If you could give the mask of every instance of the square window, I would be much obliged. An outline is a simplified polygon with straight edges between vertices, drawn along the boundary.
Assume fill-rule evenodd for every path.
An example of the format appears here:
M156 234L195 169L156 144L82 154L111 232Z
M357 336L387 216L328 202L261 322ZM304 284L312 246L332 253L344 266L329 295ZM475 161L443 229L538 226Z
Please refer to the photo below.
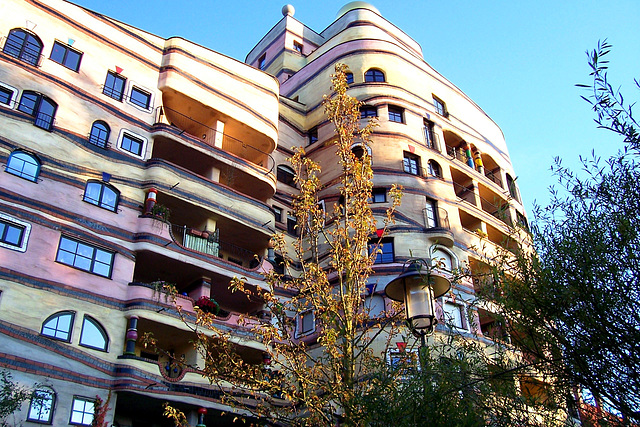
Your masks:
M447 326L451 326L460 329L464 329L464 314L463 316L464 309L461 305L451 302L446 301L443 306L444 321Z
M119 101L122 101L126 80L126 78L110 70L107 74L105 82L103 89L103 94L108 96Z
M370 198L370 203L383 203L387 201L386 198L386 189L384 188L374 188L372 191L371 200Z
M369 253L372 254L375 250L376 256L374 264L394 263L394 252L393 239L389 238L386 238L379 242L377 240L369 242Z
M404 152L403 165L405 172L414 175L419 175L421 171L420 161L420 157L409 152Z
M100 276L110 278L114 260L115 253L62 236L59 245L56 261Z
M298 53L303 54L303 44L297 41L293 41L293 46L295 51L296 50Z
M389 120L395 122L400 123L404 123L404 119L403 117L404 113L404 109L399 107L393 106L389 106L388 109L389 116Z
M94 414L95 401L86 398L74 397L73 400L71 413L70 424L91 426L93 420Z
M0 213L0 246L9 249L21 252L26 252L27 243L31 228L31 224L19 220L4 214Z
M151 95L150 93L139 88L134 85L131 90L130 101L134 105L147 110L150 108Z
M129 152L137 156L142 156L142 148L144 144L143 140L135 137L127 133L124 133L121 142L120 147L124 150Z
M0 85L0 104L2 104L11 107L13 102L13 99L15 95L16 91L8 87L7 87Z
M83 54L67 45L65 45L57 41L55 41L51 52L50 59L72 70L77 72L79 68L81 60Z

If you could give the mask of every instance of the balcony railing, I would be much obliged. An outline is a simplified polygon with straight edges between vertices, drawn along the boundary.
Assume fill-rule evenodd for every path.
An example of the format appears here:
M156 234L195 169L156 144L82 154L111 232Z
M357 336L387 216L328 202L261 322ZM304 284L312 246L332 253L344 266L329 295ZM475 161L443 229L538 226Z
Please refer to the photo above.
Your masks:
M232 137L216 130L175 110L164 106L161 106L156 109L156 123L166 123L180 130L179 135L185 133L193 138L200 140L212 147L217 147L234 155L240 157L266 169L268 174L272 171L275 165L275 161L271 155L240 140ZM167 113L170 113L171 119L168 118Z
M20 40L10 39L5 36L0 39L0 43L3 47L3 52L24 62L34 66L39 67L44 57L41 53L41 49L32 46Z

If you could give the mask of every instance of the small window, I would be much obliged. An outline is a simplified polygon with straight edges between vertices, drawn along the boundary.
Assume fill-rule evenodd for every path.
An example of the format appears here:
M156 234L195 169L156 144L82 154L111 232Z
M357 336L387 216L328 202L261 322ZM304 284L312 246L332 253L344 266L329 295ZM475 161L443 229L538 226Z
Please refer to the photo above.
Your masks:
M420 157L416 155L409 152L404 152L403 162L404 172L414 175L420 175L421 169L420 161Z
M93 123L89 137L89 142L92 144L102 148L106 148L110 133L110 128L105 122L101 121L97 121Z
M258 68L261 70L265 70L266 68L266 54L264 54L259 58L258 63Z
M514 179L508 174L506 174L506 181L508 188L509 193L512 198L518 201L520 201L518 193L518 190Z
M55 115L57 108L57 104L47 97L36 92L30 91L24 91L17 109L28 114L36 118L35 119L34 125L46 130L52 130Z
M434 160L429 160L427 164L427 169L429 174L432 176L440 178L442 177L442 171L440 165Z
M357 159L361 159L365 156L365 152L371 157L371 151L370 147L366 147L366 151L365 151L365 147L363 144L359 143L354 143L351 147L351 151L353 154Z
M434 95L433 98L434 106L436 113L444 117L448 117L448 114L445 103Z
M376 117L378 116L377 111L377 107L373 106L362 106L360 109L360 117L363 118L369 118Z
M313 310L309 310L302 313L297 316L296 329L296 337L310 334L315 331L315 316Z
M444 320L446 325L460 329L466 329L464 325L464 307L461 305L453 302L447 301L443 305L443 312Z
M10 249L22 252L26 251L26 245L31 226L28 224L6 215L0 213L0 246Z
M308 144L310 145L315 143L318 142L318 131L317 127L315 127L308 131Z
M354 77L353 73L349 72L345 73L345 75L347 84L353 84L354 82Z
M404 123L404 109L400 107L394 106L389 106L388 108L389 120L393 122L402 123Z
M297 218L293 215L288 213L287 218L287 232L293 236L297 236L298 231L296 225L297 227Z
M292 187L295 187L295 174L292 169L288 167L283 165L279 165L277 169L277 180L283 183Z
M385 238L378 244L377 240L369 243L369 252L370 254L376 251L376 257L373 264L377 264L394 263L394 247L392 238Z
M130 101L133 105L137 106L146 110L150 108L151 97L151 93L150 93L135 86L133 86L131 90Z
M385 78L384 74L381 70L375 69L371 69L365 72L365 82L385 82Z
M105 277L110 278L114 260L114 253L103 249L62 236L60 240L56 261L66 265L70 266Z
M90 181L86 185L83 200L87 202L107 210L116 212L119 200L119 191L104 182Z
M39 63L43 45L39 38L35 35L22 29L12 29L5 41L3 52L31 65L37 66Z
M109 339L104 327L97 321L89 316L85 316L83 322L80 340L80 345L98 350L107 351Z
M387 353L387 364L393 369L401 373L401 378L405 379L416 374L417 369L419 369L418 362L418 357L417 350L398 349L396 350L389 350Z
M426 228L435 228L439 226L438 218L438 214L437 203L434 199L427 198L425 208L425 216Z
M103 94L108 96L119 101L122 101L123 97L126 80L126 78L113 71L108 71L103 89Z
M119 147L123 150L140 157L143 157L143 148L145 145L145 141L141 138L136 137L129 133L123 132Z
M384 203L388 200L386 200L386 195L387 193L385 188L374 188L373 190L372 188L372 193L370 201L370 203Z
M70 419L69 424L89 426L92 424L94 416L95 406L95 401L90 399L78 397L74 396L72 404L71 416Z
M11 87L0 84L0 104L7 106L12 108L14 104L14 98L18 91Z
M524 230L529 231L529 227L527 219L523 214L517 211L516 210L517 224L518 225L524 229Z
M282 222L282 209L278 207L273 206L274 217L276 222Z
M297 41L293 41L293 46L295 51L296 50L298 53L303 54L303 44Z
M434 123L430 121L425 119L424 122L424 128L425 144L428 148L436 150L438 150L435 143L434 127Z
M73 325L75 313L68 311L64 311L55 314L46 319L42 326L41 334L48 337L58 339L67 342L71 342L71 332Z
M439 246L432 249L431 254L431 259L434 267L442 270L452 272L457 266L457 260L452 253L447 250Z
M380 295L372 295L366 297L364 301L364 306L369 318L375 318L382 317L384 311L386 310L384 298Z
M55 394L52 390L44 389L38 389L33 392L27 417L27 421L45 424L51 424L55 407Z
M41 168L41 162L33 155L24 151L17 150L12 152L8 159L5 171L9 173L30 181L36 182Z
M78 71L83 54L67 45L65 45L57 41L55 41L51 52L50 59L74 71Z

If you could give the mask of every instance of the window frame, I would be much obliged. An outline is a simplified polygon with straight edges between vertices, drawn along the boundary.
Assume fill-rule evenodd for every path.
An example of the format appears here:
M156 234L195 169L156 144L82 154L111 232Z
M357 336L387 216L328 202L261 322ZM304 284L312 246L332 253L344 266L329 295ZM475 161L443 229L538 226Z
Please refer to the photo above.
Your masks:
M75 312L68 310L64 310L55 313L46 318L42 323L40 333L40 335L56 340L64 342L70 343L72 339L72 335L75 321ZM64 331L63 329L58 329L58 321L56 321L55 328L51 327L47 328L53 330L53 333L45 333L45 326L52 320L61 318L63 316L69 316L70 318L68 330ZM63 332L67 334L66 338L59 337L58 334L59 332Z
M133 156L144 160L146 155L147 145L147 138L137 134L125 129L121 129L120 134L118 138L117 147L118 150ZM125 138L131 141L139 144L139 154L124 147Z
M386 237L381 240L377 239L370 241L368 245L369 252L370 256L374 250L377 251L373 264L389 264L395 262L395 258L394 239L391 237Z
M83 55L83 52L80 51L71 47L71 45L65 44L59 40L55 40L53 44L49 59L75 72L79 72L79 70ZM67 62L69 51L77 55L77 62L74 67L70 66ZM65 51L64 52L60 61L59 61L53 57L56 47L57 47Z
M58 106L57 103L45 95L35 91L27 90L23 90L17 109L33 117L35 126L48 131L52 131ZM42 111L43 105L48 105L53 110L50 114ZM33 103L33 105L29 105L25 102ZM35 99L30 99L27 97L32 97Z
M405 122L404 115L405 109L401 107L393 105L389 105L388 108L388 115L389 121L404 124Z
M442 319L444 324L449 327L454 328L458 330L464 331L468 331L468 323L466 320L466 308L464 303L460 303L450 298L442 298ZM455 316L449 315L449 310L447 310L447 307L454 307L460 318L456 318ZM459 320L459 326L456 322L452 322L452 319L456 321Z
M435 135L435 123L427 119L423 119L423 125L425 140L425 146L430 149L438 151L438 148L436 144Z
M416 176L421 176L422 169L421 166L421 157L411 152L405 151L403 153L403 169L405 173Z
M126 77L116 72L117 71L108 70L103 87L102 93L107 96L117 101L122 102L124 95L126 91L127 79ZM116 91L115 86L115 82L122 81L122 86L120 92ZM108 81L110 76L114 79L113 84L108 87Z
M287 213L287 233L293 236L298 236L299 234L297 228L296 230L297 222L297 217L291 213L289 213L291 212Z
M83 320L79 342L79 345L88 348L105 352L108 352L109 342L110 342L109 337L106 330L103 325L94 318L90 316L85 314ZM88 321L101 335L104 341L104 346L96 346L82 341L85 336L85 326Z
M294 51L298 52L299 54L304 55L303 50L304 50L304 46L303 43L296 40L294 40L293 43L293 47Z
M128 95L126 99L128 103L137 108L147 112L153 109L153 98L154 100L153 92L137 84L131 83L131 87L129 91ZM136 99L134 101L134 92L147 97L146 103L140 102Z
M266 53L263 53L259 58L257 62L258 67L259 69L264 71L266 68Z
M52 424L53 416L55 410L56 398L56 393L52 389L46 388L38 388L33 392L29 406L26 421L41 424ZM37 396L38 393L48 395L48 398ZM48 410L48 417L43 418L43 412L47 413ZM43 404L45 400L49 406L48 409ZM31 414L37 409L37 414L35 417Z
M354 74L351 72L346 72L345 75L346 79L346 83L349 85L354 84Z
M378 294L373 294L365 296L363 304L366 314L369 319L375 319L383 317L383 314L386 310L386 303L385 299L382 295ZM382 306L380 310L378 310L380 305Z
M372 188L371 195L371 199L370 197L369 203L373 204L380 203L386 203L387 201L387 189L383 187L374 187L376 188ZM379 199L381 195L382 200L379 200Z
M83 201L90 204L112 212L117 212L119 203L120 195L120 191L113 186L105 182L96 180L88 180L85 186L85 191L83 197ZM96 185L100 186L98 200L88 196L87 193L90 187ZM107 204L104 200L105 190L109 190L114 194L115 198L113 205Z
M63 235L61 235L56 256L55 262L89 273L105 278L110 279L112 274L115 261L115 252L103 248L80 240ZM108 266L108 273L104 274L95 271L96 269L96 259L99 254L111 255L109 263L99 261L99 266ZM66 245L68 241L77 245L74 252L62 248L63 240ZM82 245L89 248L93 251L92 252L90 257L78 252L80 250L85 250L79 246ZM67 262L62 259L61 252L73 256L73 262ZM77 261L78 257L82 260L89 260L89 267L87 268L81 265L77 265Z
M442 179L442 168L438 162L433 159L429 159L427 162L427 173L431 176Z
M5 172L31 182L37 183L39 175L41 170L42 164L40 160L36 155L29 152L23 150L17 149L12 152L8 158L5 168ZM25 173L24 167L27 163L28 164L36 166L34 174L29 173ZM10 166L14 158L22 162L22 168L19 170L15 167ZM22 157L17 156L25 156L34 161L33 163L25 161Z
M439 228L438 208L437 201L432 198L426 197L425 208L425 224L427 229L435 228Z
M88 139L89 143L100 148L106 149L108 145L108 141L111 133L111 130L108 124L102 120L97 120L93 122ZM94 136L94 130L98 126L102 126L104 129L99 130L100 133L96 136ZM104 140L102 140L101 135L105 133Z
M364 105L360 107L360 119L371 118L378 117L378 110L377 106Z
M69 424L73 425L90 426L93 422L96 400L90 398L74 395L72 401L71 409L70 413ZM81 411L76 411L76 402L83 402L83 407ZM81 421L74 421L74 413L81 413ZM91 403L91 410L87 412L87 403ZM84 418L88 415L90 415L90 419L87 423Z
M41 39L34 33L28 30L21 28L12 28L6 38L3 48L4 53L26 63L36 67L40 66L44 45ZM24 38L20 40L20 45L17 49L17 44L9 47L17 51L11 52L8 48L8 44L13 43L12 36L19 33L24 33ZM38 46L37 53L36 55L35 50L31 51L28 51L29 47L28 45L31 41L35 41ZM30 36L33 40L28 39Z
M27 245L31 229L31 224L0 212L0 222L6 225L0 233L0 247L24 253L27 249ZM7 225L12 227L21 229L19 245L14 244L6 241Z
M434 95L432 95L433 102L434 106L434 109L436 113L443 117L448 117L449 115L446 105L446 103L438 97Z
M295 176L295 171L291 168L282 164L277 166L276 175L277 181L289 186L296 189Z
M296 315L296 323L295 338L298 339L305 336L312 335L316 330L316 326L315 311L312 309L308 309ZM309 318L311 319L311 325L310 329L304 329L305 323L305 319Z
M374 68L369 68L364 74L364 79L365 83L379 83L386 82L386 77L384 72L380 69Z
M272 206L272 207L274 214L274 220L277 222L281 223L282 221L282 213L283 209L279 207L276 206Z
M319 127L315 126L308 131L308 145L311 145L318 142L318 128Z
M0 101L0 105L3 105L9 108L13 108L15 106L17 97L19 90L15 88L4 83L0 83L0 92L5 94L10 95L5 102Z

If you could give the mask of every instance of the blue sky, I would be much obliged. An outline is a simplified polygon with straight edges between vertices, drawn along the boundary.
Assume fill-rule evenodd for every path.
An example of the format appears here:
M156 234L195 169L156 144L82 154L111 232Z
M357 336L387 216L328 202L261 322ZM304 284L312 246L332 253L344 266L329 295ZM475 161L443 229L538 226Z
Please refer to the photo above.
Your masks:
M607 38L614 48L610 56L610 80L619 86L628 100L640 98L633 82L634 77L640 78L640 3L636 0L572 0L504 1L500 0L404 1L371 1L387 20L388 19L420 44L426 61L474 100L503 129L526 208L530 217L534 200L543 205L548 201L548 187L556 182L549 169L555 156L561 157L564 164L579 168L578 155L590 155L591 151L605 157L621 148L621 138L595 127L589 105L579 98L583 91L575 87L575 83L589 83L585 51L595 48L598 40ZM139 0L79 0L78 4L163 37L180 36L237 59L241 60L270 28L281 19L282 0L189 1L157 0L152 4ZM322 2L290 1L296 9L295 17L318 33L331 23L346 0L323 0Z

